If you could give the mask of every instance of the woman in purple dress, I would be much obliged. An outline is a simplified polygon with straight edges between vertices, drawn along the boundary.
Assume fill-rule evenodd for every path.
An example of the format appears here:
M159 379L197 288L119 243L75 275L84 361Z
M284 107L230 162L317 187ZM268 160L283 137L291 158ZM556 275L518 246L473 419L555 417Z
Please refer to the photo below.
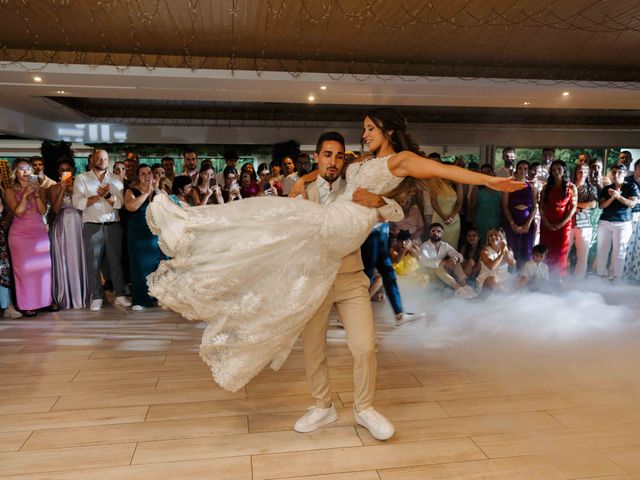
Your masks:
M87 271L82 235L82 213L73 207L72 198L75 167L71 159L59 162L58 167L60 182L49 189L49 198L52 210L56 215L51 234L53 265L53 292L54 300L61 309L79 309L89 305L89 295Z
M531 258L535 235L536 226L534 221L537 208L537 195L533 185L528 179L528 162L524 161L517 162L515 180L527 182L525 189L503 194L502 205L505 221L505 229L508 247L513 251L518 267L520 267Z
M25 316L35 316L38 309L50 306L52 302L50 242L42 218L46 211L45 190L39 187L37 175L33 175L32 167L29 161L25 159L18 159L14 164L12 187L6 190L6 202L14 217L9 233L9 248L12 260L15 282L17 306Z

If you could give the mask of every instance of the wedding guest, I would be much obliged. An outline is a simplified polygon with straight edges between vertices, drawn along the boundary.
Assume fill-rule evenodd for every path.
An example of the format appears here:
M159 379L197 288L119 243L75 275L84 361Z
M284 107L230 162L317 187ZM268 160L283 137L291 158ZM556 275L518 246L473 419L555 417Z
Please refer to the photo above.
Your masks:
M118 177L123 184L124 185L126 181L126 173L125 162L123 161L116 161L113 166L112 169L112 173L117 177Z
M621 163L612 168L613 183L602 189L599 199L600 207L603 209L598 228L598 239L597 272L599 276L604 277L608 275L611 281L620 281L623 272L628 244L632 234L632 211L640 195L638 188L634 182L625 181L626 169ZM610 269L607 268L610 250L611 252L611 262Z
M515 171L516 153L514 147L505 147L502 152L502 159L504 163L504 166L495 171L495 175L499 177L509 177L514 176Z
M470 203L471 222L479 230L480 238L485 238L487 233L490 228L494 228L500 225L502 209L502 195L501 193L483 186L475 186L471 188L469 205ZM483 165L481 169L481 173L492 176L494 176L493 166L489 165Z
M283 173L285 177L282 183L283 193L285 196L289 194L291 188L298 178L298 175L295 169L295 164L292 158L286 156L283 161L284 172Z
M469 283L472 279L474 283L480 272L480 257L483 246L482 237L478 228L472 228L467 231L460 252L463 256L462 267L464 273L467 277Z
M171 184L175 176L175 160L171 157L162 157L161 162L162 168L164 169L166 178Z
M539 244L532 248L532 258L524 264L519 274L518 281L518 287L521 288L527 287L531 290L536 291L545 291L549 290L549 281L550 279L548 267L545 260L548 250L545 245Z
M414 274L419 268L418 260L420 253L420 247L412 241L412 237L409 230L400 230L397 235L397 241L390 249L389 255L396 273L402 276L406 276Z
M597 188L589 183L588 179L589 175L589 167L585 162L576 166L575 175L575 185L577 189L577 207L576 212L572 220L569 241L569 252L574 244L576 248L576 264L574 275L579 278L583 278L586 276L588 260L589 247L593 234L593 230L591 222L591 210L597 205L598 193Z
M600 216L602 212L598 201L595 206L591 211L591 215L592 237L589 245L588 268L595 270L595 264L597 256L598 230ZM589 162L589 183L597 188L598 196L598 200L602 190L605 186L610 184L609 178L603 175L603 161L598 158L592 158Z
M129 184L137 181L137 169L139 162L136 156L131 156L128 154L124 162L125 170L125 178L122 184L126 187Z
M253 163L251 162L247 162L242 165L242 166L240 170L240 176L242 176L242 174L247 172L251 174L251 176L257 178Z
M192 189L193 201L194 205L220 204L224 203L221 190L215 183L215 172L211 163L203 160L200 170L197 185Z
M517 162L515 180L526 182L526 187L515 192L502 194L502 209L505 220L505 232L508 245L513 251L515 258L519 266L531 258L531 252L534 241L536 226L534 222L537 208L537 195L532 182L528 181L528 163L524 160Z
M164 168L161 164L155 164L151 166L152 175L158 184L158 188L168 194L171 194L171 182L166 176L166 172Z
M378 222L373 228L370 234L361 247L361 255L364 267L364 273L369 278L370 288L370 297L374 292L375 274L376 270L381 277L385 291L395 315L397 323L402 323L415 318L415 314L404 311L396 274L389 256L389 224L386 222Z
M576 186L570 182L566 165L562 160L556 160L551 163L548 180L541 194L541 233L540 237L541 243L548 247L547 261L552 270L562 276L566 274L567 269L569 246L569 238L572 225L571 221L576 211L578 199Z
M39 186L47 190L57 182L45 175L44 168L44 162L42 156L32 156L31 159L31 163L34 175L37 175L38 179Z
M49 191L49 200L55 216L51 234L52 246L53 274L53 293L54 301L61 309L78 309L88 306L90 298L89 283L82 231L83 226L82 213L73 206L72 199L74 180L75 165L70 159L58 163L59 183L51 187Z
M640 200L636 200L636 203L632 211L632 236L627 251L624 273L625 278L632 280L636 282L640 282ZM640 191L640 160L635 161L633 174L626 178L626 182L634 182Z
M443 240L450 245L457 247L459 241L461 230L461 220L459 214L463 200L463 190L461 184L455 184L451 182L442 182L442 187L437 192L434 187L430 188L430 197L431 205L434 211L432 218L432 223L437 223L444 226Z
M224 180L224 185L222 189L222 195L225 203L232 201L243 199L240 192L240 186L238 182L238 173L235 167L226 167L223 172Z
M45 189L40 187L29 161L25 159L19 159L14 162L10 188L5 191L5 200L14 217L9 232L8 243L11 256L15 282L17 306L25 316L35 316L38 309L50 306L52 302L50 241L42 218L47 208Z
M259 192L259 187L257 181L257 177L251 166L251 169L245 169L245 171L241 173L240 178L240 193L242 198L246 198L253 197L257 196Z
M513 276L509 271L509 267L515 267L516 261L513 252L508 246L505 232L500 228L489 229L487 236L487 244L482 250L480 258L480 272L476 280L478 290L488 289L486 290L504 291L508 290L513 284Z
M278 196L280 193L275 185L277 184L273 179L271 175L271 171L266 163L261 163L258 168L259 181L258 185L259 189L258 196Z
M460 297L466 299L477 297L474 291L466 285L466 277L460 263L465 259L454 247L443 240L444 228L441 224L436 222L431 224L429 239L420 246L420 253L419 262L429 276L433 280L438 280L455 291L455 294Z
M192 180L192 185L197 185L199 171L198 170L198 156L196 151L191 148L185 149L182 154L183 158L183 168L182 175L188 175Z
M80 174L75 179L72 199L74 208L83 211L83 241L87 263L87 267L91 296L90 310L98 311L102 308L103 298L103 291L100 280L100 262L106 254L115 295L115 304L124 307L131 306L131 302L125 295L125 283L122 264L122 228L119 222L119 210L123 204L122 192L123 186L119 179L108 172L108 164L109 158L107 152L99 149L93 152L93 167L91 171Z
M147 224L145 216L148 205L158 188L158 183L153 177L150 167L144 164L140 164L137 171L137 183L130 186L125 193L124 200L125 208L132 213L128 226L128 244L131 255L131 284L133 311L140 311L156 305L156 300L149 295L146 277L156 270L163 257L158 244L158 237L152 234Z
M4 192L0 189L0 307L3 311L2 317L14 319L22 317L22 314L15 309L11 303L11 290L12 284L11 265L7 239L7 233L9 226L8 217L11 215L6 212L2 198L4 198Z
M239 156L235 150L229 149L224 152L223 155L225 162L225 168L233 168L235 171L237 168L237 163L239 159ZM216 177L216 184L221 186L224 185L225 180L224 173L224 169L223 172L218 173Z
M411 240L415 242L419 245L422 243L422 238L424 234L424 223L422 214L418 202L422 201L422 192L417 189L412 189L406 196L405 200L401 206L403 210L404 216L402 220L390 223L390 239L392 244L397 239L399 232L405 230L410 232Z
M191 177L185 175L175 176L172 186L172 200L179 205L184 206L191 206L192 197L191 192L192 188L192 182Z
M277 189L278 195L283 196L283 185L284 177L282 174L282 165L280 161L273 160L268 164L271 172L271 177L273 182L273 186Z

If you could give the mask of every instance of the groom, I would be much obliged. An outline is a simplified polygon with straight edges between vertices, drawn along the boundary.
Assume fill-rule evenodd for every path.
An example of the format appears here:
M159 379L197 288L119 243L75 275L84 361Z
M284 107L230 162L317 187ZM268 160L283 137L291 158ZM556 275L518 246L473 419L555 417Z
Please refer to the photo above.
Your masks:
M363 272L363 265L359 249L343 259L334 283L321 306L306 326L302 334L306 373L311 386L311 393L315 400L315 406L295 423L294 431L308 433L337 420L337 411L331 400L327 359L327 344L326 337L331 309L335 306L344 326L348 346L354 358L353 382L354 386L354 413L355 421L369 430L374 438L385 441L395 433L393 424L373 408L377 366L373 316L369 296L369 280ZM314 158L318 165L318 178L306 187L308 199L317 203L326 204L334 201L345 190L346 182L341 176L345 161L345 146L343 136L336 132L326 132L319 137ZM402 209L396 202L371 193L363 189L357 189L353 195L353 202L364 206L377 209L383 220L396 221L403 219Z

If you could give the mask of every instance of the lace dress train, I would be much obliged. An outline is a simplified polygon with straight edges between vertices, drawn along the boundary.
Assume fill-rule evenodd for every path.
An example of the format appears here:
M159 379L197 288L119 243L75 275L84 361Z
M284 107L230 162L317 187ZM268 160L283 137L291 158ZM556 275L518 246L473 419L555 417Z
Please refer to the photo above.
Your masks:
M255 197L225 204L186 208L176 205L167 195L158 195L146 210L147 221L153 233L158 235L160 247L170 259L160 263L158 270L147 277L150 293L163 307L172 309L190 320L207 322L200 348L200 355L211 369L216 382L227 390L235 391L247 383L268 364L276 370L283 364L301 331L325 298L335 278L342 258L360 247L378 217L376 211L355 204L350 201L337 201L325 206L302 200L277 197ZM376 159L368 168L370 175L352 179L353 188L346 191L344 199L350 199L354 188L359 185L380 194L396 186L403 179L391 176L386 167L386 159ZM346 178L354 177L356 172L350 167ZM383 177L376 172L384 167Z

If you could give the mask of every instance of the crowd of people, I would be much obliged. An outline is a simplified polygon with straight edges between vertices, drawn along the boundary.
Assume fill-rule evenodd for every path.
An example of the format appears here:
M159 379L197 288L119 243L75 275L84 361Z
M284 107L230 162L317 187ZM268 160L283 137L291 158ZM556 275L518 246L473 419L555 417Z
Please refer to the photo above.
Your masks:
M378 224L362 250L366 272L372 282L371 294L374 299L384 298L383 287L399 320L404 314L395 276L418 272L454 290L462 298L471 298L485 290L513 288L542 288L539 279L560 279L569 272L582 279L590 272L615 282L640 280L640 161L633 162L630 152L622 151L618 162L606 176L602 160L581 155L572 173L550 148L543 150L543 162L515 161L515 149L508 147L503 150L504 166L495 172L490 164L481 166L458 159L455 164L490 175L511 176L526 183L526 188L512 193L500 193L487 188L443 182L437 191L417 190L408 196L403 208L405 217L401 222ZM108 152L97 149L90 157L86 172L77 174L74 159L65 156L58 161L56 181L45 175L42 157L20 158L13 163L10 185L6 185L2 197L2 227L0 231L0 306L8 317L32 316L42 309L89 308L95 312L102 308L105 289L113 289L114 305L139 311L157 304L149 294L146 279L164 257L144 215L155 195L166 192L178 205L191 206L226 203L258 196L287 196L297 179L314 168L306 154L260 164L256 170L250 161L238 169L238 154L231 150L224 153L225 168L217 173L211 160L200 160L194 149L183 152L183 172L177 173L173 157L166 157L156 164L144 164L134 152L110 166ZM441 160L435 152L428 158Z
M499 193L482 186L467 188L463 185L446 184L439 192L418 193L404 205L405 219L391 228L391 254L395 259L395 267L399 274L428 273L436 285L445 285L464 298L473 298L485 290L507 290L524 288L553 290L568 273L581 280L591 273L615 283L626 281L640 283L640 160L633 161L630 151L622 151L617 162L606 175L603 160L581 153L572 172L563 161L555 159L555 149L543 148L543 162L516 161L515 149L508 147L501 153L505 165L495 172L492 166L470 163L466 168L478 170L488 175L509 176L526 183L526 188L510 193ZM434 152L429 158L440 161L440 156ZM407 264L413 264L414 268L407 270ZM465 166L463 159L457 165Z
M10 180L3 190L0 202L2 221L0 228L0 307L7 317L35 316L39 310L48 310L89 308L97 312L103 307L104 289L113 290L114 305L138 311L156 305L156 300L149 295L146 279L164 257L159 247L157 237L150 232L145 216L146 208L156 195L164 192L177 202L190 206L225 203L255 196L274 195L285 196L298 177L298 172L305 173L310 167L309 155L261 164L256 172L253 163L246 163L238 170L238 154L232 150L225 152L226 168L217 175L211 160L199 161L197 152L188 148L182 155L183 172L176 172L174 157L166 157L154 164L141 163L138 154L131 152L110 165L108 152L96 149L90 156L85 172L76 174L77 169L73 158L62 156L57 163L57 180L45 176L43 157L19 158L12 163Z

